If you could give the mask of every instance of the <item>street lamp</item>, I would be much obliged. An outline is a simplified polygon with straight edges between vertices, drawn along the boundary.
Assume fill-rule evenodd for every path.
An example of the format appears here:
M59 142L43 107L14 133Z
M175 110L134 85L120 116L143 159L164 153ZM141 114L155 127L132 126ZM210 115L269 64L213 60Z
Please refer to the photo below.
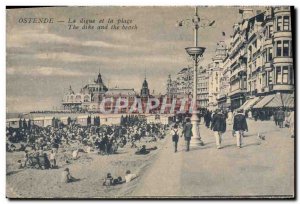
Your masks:
M190 21L193 23L194 35L194 47L189 47L185 48L185 49L189 56L193 59L194 63L194 68L193 89L193 100L192 102L193 108L191 120L193 126L192 133L193 131L193 136L191 140L191 146L197 146L204 145L203 141L201 140L199 126L199 122L197 106L197 71L198 63L203 55L205 51L206 47L198 47L198 30L201 26L203 28L214 25L215 21L211 21L207 19L203 18L200 18L198 15L197 7L195 7L195 14L193 18L194 19L188 19L182 20L178 22L178 26L183 26L185 22Z

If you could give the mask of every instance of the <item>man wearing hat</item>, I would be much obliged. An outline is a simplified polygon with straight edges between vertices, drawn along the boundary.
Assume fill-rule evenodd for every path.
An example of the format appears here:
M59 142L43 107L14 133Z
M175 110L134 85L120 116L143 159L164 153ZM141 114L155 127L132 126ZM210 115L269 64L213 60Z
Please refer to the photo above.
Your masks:
M224 114L223 115L220 109L216 109L215 114L214 114L212 119L211 128L214 132L214 137L215 135L217 149L221 149L222 135L226 130L226 118Z
M243 113L243 109L239 109L234 117L234 119L233 130L235 131L237 142L237 147L241 148L242 142L242 138L244 135L244 131L248 131L248 128L245 115Z
M277 117L278 123L280 128L283 128L283 122L285 119L285 114L282 107L281 107L277 113Z
M192 126L190 118L186 118L185 121L186 122L183 128L183 129L182 133L185 139L186 145L186 151L189 151L190 147L190 142L192 135Z

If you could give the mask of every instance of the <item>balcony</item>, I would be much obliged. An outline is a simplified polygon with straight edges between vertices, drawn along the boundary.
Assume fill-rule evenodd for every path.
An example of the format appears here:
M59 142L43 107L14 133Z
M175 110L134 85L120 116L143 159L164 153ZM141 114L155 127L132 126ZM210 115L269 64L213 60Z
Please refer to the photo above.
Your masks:
M293 62L293 58L288 56L283 56L285 57L274 57L273 60L273 64L283 63L287 63L292 64Z
M240 74L238 73L242 72L246 72L246 68L242 66L241 68L241 66L239 67L232 72L231 77L236 76L240 76Z
M261 49L260 48L254 52L253 55L253 59L256 59L261 53Z
M279 6L274 8L274 12L275 14L281 12L290 12L290 7L288 6Z
M275 32L274 33L274 39L279 38L292 38L292 32L290 31L277 31Z
M278 91L290 91L294 90L294 85L286 84L274 84L273 86L273 90Z
M265 93L269 92L273 90L273 86L271 85L267 86L266 86L261 89L261 93Z
M232 96L239 93L242 94L242 93L246 93L248 91L246 89L242 89L240 88L229 92L229 94L227 95Z
M269 45L273 46L272 38L266 38L264 42L264 46L268 46Z
M264 70L267 71L271 71L272 69L272 63L270 62L266 62L263 67L264 67Z

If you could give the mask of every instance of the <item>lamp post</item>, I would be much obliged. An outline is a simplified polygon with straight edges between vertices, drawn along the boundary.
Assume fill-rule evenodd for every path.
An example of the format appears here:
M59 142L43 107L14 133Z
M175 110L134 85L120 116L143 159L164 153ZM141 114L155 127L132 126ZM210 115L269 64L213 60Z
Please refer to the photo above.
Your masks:
M186 19L179 22L178 25L181 26L187 21L191 21L193 25L194 33L194 47L189 47L185 48L189 56L193 59L194 63L194 68L193 73L194 71L193 82L193 87L192 114L191 121L193 126L192 130L193 134L193 136L191 140L191 146L197 146L204 145L203 141L202 141L200 136L199 121L197 106L197 70L198 64L206 48L204 47L199 47L198 44L198 30L200 27L204 28L213 25L215 21L210 21L206 19L202 18L200 19L198 15L197 7L195 7L195 14L193 18L191 19Z

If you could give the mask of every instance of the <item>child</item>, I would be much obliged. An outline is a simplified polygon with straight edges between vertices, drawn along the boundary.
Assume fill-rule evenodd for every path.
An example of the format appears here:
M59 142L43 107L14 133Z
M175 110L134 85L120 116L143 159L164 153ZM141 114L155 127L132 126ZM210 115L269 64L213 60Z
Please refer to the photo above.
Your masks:
M179 138L178 131L179 133L178 126L176 123L171 131L172 137L172 141L174 142L175 152L176 154L177 150L178 142Z
M21 160L18 160L18 169L22 169L23 167Z
M71 174L69 170L69 168L67 168L63 171L62 178L62 182L67 183L69 183L75 181L75 178L71 176Z
M50 164L51 164L51 168L57 167L56 166L56 154L54 150L51 150L51 152L49 156Z
M112 186L113 184L113 176L112 178L111 173L108 173L106 178L104 179L103 186Z

